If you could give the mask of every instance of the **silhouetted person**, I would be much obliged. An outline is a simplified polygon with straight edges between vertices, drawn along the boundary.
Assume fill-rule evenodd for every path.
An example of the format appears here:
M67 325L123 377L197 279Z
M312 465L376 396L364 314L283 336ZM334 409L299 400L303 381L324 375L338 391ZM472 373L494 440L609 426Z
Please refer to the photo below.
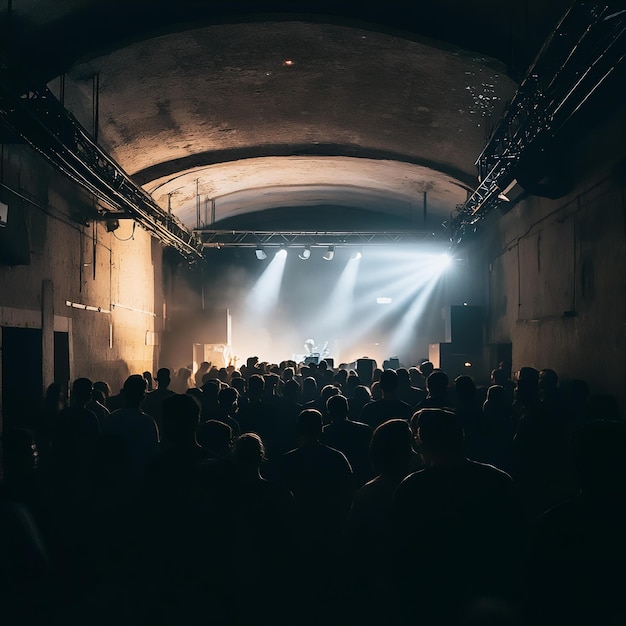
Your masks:
M413 437L406 420L395 419L383 423L374 430L370 446L370 458L376 477L360 488L354 496L348 522L349 561L352 565L351 578L354 582L356 594L353 604L358 612L354 623L378 624L394 622L393 617L395 602L389 571L393 564L390 560L390 538L395 532L391 516L393 495L397 487L416 464L415 459L416 455L412 448Z
M183 394L191 387L195 386L195 382L192 375L191 369L186 367L182 367L177 370L175 377L170 384L171 391L179 394Z
M157 425L154 419L140 409L145 396L147 386L144 378L139 375L130 375L124 383L123 391L126 408L115 410L105 420L103 432L110 436L117 437L123 444L127 452L132 474L128 479L139 481L143 474L147 465L157 448L159 440L159 434Z
M475 428L465 433L467 456L473 460L490 464L507 472L513 471L512 458L513 433L510 419L511 413L510 396L502 386L493 385L487 389L487 396L483 406L482 416L478 420Z
M202 361L199 366L198 369L194 375L195 384L199 389L203 384L203 377L208 371L212 364L206 361Z
M331 423L324 426L321 438L321 443L342 452L348 460L354 473L356 487L363 485L372 475L368 455L369 446L372 430L368 425L348 419L348 401L343 395L334 395L327 400L327 413Z
M264 447L261 438L256 433L245 433L234 442L233 458L237 476L235 502L238 524L236 530L237 541L233 547L233 559L239 564L237 588L246 601L238 604L239 622L244 623L284 623L293 607L289 603L292 593L284 595L292 584L291 554L295 531L295 504L292 494L282 484L266 480L262 477L261 466L264 460ZM275 595L277 590L281 590L279 603L268 603L268 599Z
M422 402L417 405L416 410L427 408L449 408L451 403L448 397L449 379L447 373L442 370L433 370L428 376L426 380L426 386L427 396Z
M35 437L38 449L43 458L47 457L51 443L58 415L66 406L66 400L63 386L58 383L53 383L48 386L45 393L41 411L38 419L35 425Z
M225 460L230 457L233 435L231 427L224 423L216 420L209 420L199 424L196 431L196 439L198 443L203 449L207 457L216 460Z
M413 386L410 377L409 370L405 368L398 368L396 372L398 379L397 397L408 404L413 408L417 406L420 402L424 400L426 396L424 389Z
M368 425L373 429L382 423L390 419L398 418L403 419L409 419L412 413L412 409L410 405L397 398L398 380L395 370L389 369L382 372L380 376L379 385L382 395L381 400L375 400L365 405L362 409L360 415L360 421Z
M162 410L163 400L175 393L169 387L171 380L170 370L167 368L161 368L157 371L156 378L157 388L146 395L142 404L142 410L152 417L153 417L159 427L161 426Z
M352 495L352 469L344 454L322 444L320 440L322 435L322 417L319 411L307 408L298 416L298 447L282 456L281 477L294 495L299 513L300 524L309 531L308 539L313 540L320 539L341 526L348 511Z
M430 619L437 617L441 624L450 623L461 608L481 596L507 597L515 588L514 574L519 567L519 556L515 549L522 539L519 527L519 511L510 476L494 467L469 460L464 456L463 431L457 416L448 411L428 409L420 412L417 424L417 444L426 468L408 476L398 487L393 500L394 526L398 535L398 573L409 603L405 605L415 622L419 623L420 607Z
M143 371L142 375L146 381L147 385L147 392L149 392L153 391L154 387L153 377L151 372L149 371Z
M362 407L372 401L372 396L369 387L360 384L356 385L351 396L348 396L349 412L349 418L355 421L358 421ZM349 377L349 379L353 378L358 381L358 377Z
M529 607L529 623L543 624L626 624L626 605L624 601L626 545L624 530L626 518L626 423L610 421L597 421L584 425L573 440L573 457L580 479L581 490L578 496L551 509L541 516L534 529L530 553L527 586L527 599Z

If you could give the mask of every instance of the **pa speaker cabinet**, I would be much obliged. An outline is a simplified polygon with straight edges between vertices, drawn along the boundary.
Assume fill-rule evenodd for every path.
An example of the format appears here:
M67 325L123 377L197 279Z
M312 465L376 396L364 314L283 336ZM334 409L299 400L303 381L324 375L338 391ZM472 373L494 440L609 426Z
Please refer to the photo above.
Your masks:
M368 358L362 358L357 360L356 364L356 368L357 374L361 382L361 384L369 386L372 383L373 373L376 366L376 362L372 359Z
M429 344L429 359L435 368L445 371L448 375L451 382L457 377L463 375L468 375L478 384L485 384L485 380L487 376L482 352L471 354L458 352L453 343L444 343Z
M445 308L445 336L446 342L453 344L454 351L460 354L476 354L482 352L483 344L483 329L482 308L478 306L458 305L452 305Z
M218 344L231 345L231 317L228 309L224 308L210 308L200 310L195 317L193 342L203 344Z

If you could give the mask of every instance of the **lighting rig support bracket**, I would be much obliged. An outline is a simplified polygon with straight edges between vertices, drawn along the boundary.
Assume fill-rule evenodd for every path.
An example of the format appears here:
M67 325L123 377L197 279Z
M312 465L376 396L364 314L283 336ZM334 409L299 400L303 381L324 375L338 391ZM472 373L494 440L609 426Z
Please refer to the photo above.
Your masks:
M174 247L189 259L200 259L202 255L202 244L194 233L156 204L146 192L133 182L126 172L91 138L87 132L46 87L37 86L14 67L0 66L0 121L47 159L53 166L85 189L113 211L109 214L103 210L101 217L105 219L127 216L135 220L146 230L166 245Z
M459 243L469 230L477 230L476 225L504 200L497 196L516 179L516 169L522 157L530 154L531 146L535 154L542 152L550 141L625 58L624 35L626 28L626 10L622 2L602 3L585 2L579 0L570 7L544 44L527 72L506 112L475 164L478 170L479 185L464 203L457 206L457 212L450 225L452 243Z

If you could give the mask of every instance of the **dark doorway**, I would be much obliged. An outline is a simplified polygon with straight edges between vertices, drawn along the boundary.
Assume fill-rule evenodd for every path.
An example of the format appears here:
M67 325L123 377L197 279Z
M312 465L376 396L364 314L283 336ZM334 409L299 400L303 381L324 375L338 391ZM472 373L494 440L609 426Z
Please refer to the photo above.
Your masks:
M54 382L62 386L64 393L64 397L68 399L70 373L69 368L69 333L65 332L58 332L54 331Z
M6 327L2 327L2 396L3 430L18 427L30 427L40 409L42 398L42 331L38 329Z

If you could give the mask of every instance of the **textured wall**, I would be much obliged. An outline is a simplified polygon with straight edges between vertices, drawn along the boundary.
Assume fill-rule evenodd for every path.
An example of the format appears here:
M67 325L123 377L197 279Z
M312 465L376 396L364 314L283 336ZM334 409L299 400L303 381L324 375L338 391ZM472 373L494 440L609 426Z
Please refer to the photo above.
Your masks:
M0 200L9 205L8 225L0 234L0 326L42 327L42 281L51 281L55 331L69 331L71 379L81 376L107 380L116 391L129 374L155 369L159 348L153 345L153 333L159 333L163 327L162 252L161 245L139 227L133 228L133 220L122 220L116 233L108 233L104 223L91 220L94 204L89 197L50 167L25 146L6 143L3 148ZM66 301L101 308L102 313L67 306Z
M488 249L489 277L489 343L513 342L513 370L526 365L538 368L549 367L555 369L563 379L582 378L588 381L594 393L610 393L619 397L623 411L626 406L626 247L624 152L625 122L622 116L610 120L572 149L580 174L572 192L557 200L529 197L492 225Z

